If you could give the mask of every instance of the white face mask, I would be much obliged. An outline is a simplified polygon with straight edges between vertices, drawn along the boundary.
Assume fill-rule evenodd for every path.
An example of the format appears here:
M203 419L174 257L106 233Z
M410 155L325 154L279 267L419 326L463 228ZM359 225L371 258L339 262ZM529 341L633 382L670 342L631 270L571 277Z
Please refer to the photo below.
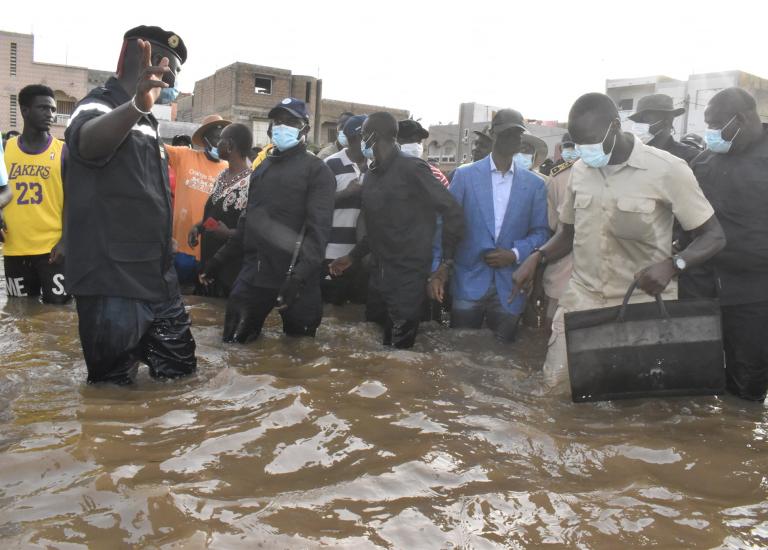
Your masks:
M646 144L653 140L656 136L661 130L660 130L655 133L651 133L651 128L664 121L660 121L653 124L633 122L631 131L634 135L640 139L642 143Z
M419 143L409 143L400 145L400 148L403 153L410 156L421 158L423 154L423 146Z

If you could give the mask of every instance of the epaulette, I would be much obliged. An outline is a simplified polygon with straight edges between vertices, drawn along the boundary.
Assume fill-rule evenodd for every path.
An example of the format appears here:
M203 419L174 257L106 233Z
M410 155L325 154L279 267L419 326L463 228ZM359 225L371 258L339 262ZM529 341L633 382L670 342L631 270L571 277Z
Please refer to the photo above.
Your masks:
M566 161L554 167L553 167L550 173L550 176L553 177L562 172L570 168L574 163L573 161Z

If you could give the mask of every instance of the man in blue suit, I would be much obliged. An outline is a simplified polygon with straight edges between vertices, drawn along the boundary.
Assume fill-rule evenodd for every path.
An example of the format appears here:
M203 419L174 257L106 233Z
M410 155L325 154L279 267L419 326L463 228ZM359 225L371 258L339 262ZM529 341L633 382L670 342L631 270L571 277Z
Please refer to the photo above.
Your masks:
M512 275L516 268L535 250L549 239L546 186L542 179L524 167L513 162L513 157L520 149L525 126L522 115L513 109L502 109L494 115L490 132L493 142L492 153L485 158L457 169L449 190L463 207L466 226L464 237L457 249L453 266L451 326L455 328L481 328L483 320L499 340L514 342L520 316L524 310L526 295L520 294L509 304L510 293L513 287ZM449 275L450 263L443 262L437 247L432 266L438 266L430 278L428 285L430 296L439 301L443 302L445 285Z

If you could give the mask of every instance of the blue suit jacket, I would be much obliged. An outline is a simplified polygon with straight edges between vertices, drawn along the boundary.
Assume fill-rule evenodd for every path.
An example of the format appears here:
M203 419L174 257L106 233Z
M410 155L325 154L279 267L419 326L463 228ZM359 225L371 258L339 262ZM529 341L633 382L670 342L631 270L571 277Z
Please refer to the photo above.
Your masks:
M456 170L449 190L463 207L466 227L464 236L456 252L452 289L454 298L465 300L478 300L486 294L491 284L495 282L497 293L504 308L508 313L520 315L525 307L525 295L520 295L509 305L508 300L513 286L512 275L516 268L538 247L544 244L550 237L548 221L546 186L542 178L515 164L510 196L499 238L495 240L495 226L490 156L469 165L461 166ZM485 253L498 247L517 250L519 254L518 263L501 269L493 269L486 264L483 258ZM438 247L435 251L435 263L439 262L440 251Z

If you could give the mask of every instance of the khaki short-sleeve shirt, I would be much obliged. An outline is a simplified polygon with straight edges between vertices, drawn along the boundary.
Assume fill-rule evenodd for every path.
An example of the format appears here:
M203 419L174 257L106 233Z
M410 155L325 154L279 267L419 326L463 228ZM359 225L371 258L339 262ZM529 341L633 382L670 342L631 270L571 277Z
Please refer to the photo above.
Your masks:
M714 214L713 208L703 194L693 173L684 161L664 151L645 145L635 137L633 152L624 164L595 169L579 161L570 169L571 175L565 198L561 206L560 221L574 225L573 273L560 304L571 311L617 305L621 302L636 272L671 257L673 221L675 217L686 231L700 227ZM673 280L662 295L664 299L677 299L677 281ZM634 295L632 302L649 301L653 298L638 290Z

